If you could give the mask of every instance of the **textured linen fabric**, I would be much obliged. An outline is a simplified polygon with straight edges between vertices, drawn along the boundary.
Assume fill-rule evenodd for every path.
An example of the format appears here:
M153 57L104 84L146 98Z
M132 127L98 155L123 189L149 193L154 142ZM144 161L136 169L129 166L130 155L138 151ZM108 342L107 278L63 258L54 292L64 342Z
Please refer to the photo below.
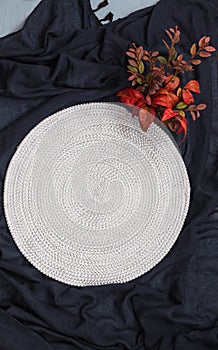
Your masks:
M115 96L117 91L128 86L125 52L133 41L149 49L165 52L161 40L165 28L179 25L182 35L178 49L187 53L192 43L204 35L210 35L212 46L218 43L217 30L218 6L216 1L194 0L160 0L157 5L134 12L127 17L102 26L92 11L88 0L43 0L29 18L21 31L0 39L0 173L1 187L0 234L0 350L27 350L31 349L78 350L98 349L117 350L209 350L218 348L218 254L218 214L216 210L218 194L217 181L218 143L217 88L217 56L207 59L191 73L182 79L197 78L201 85L201 95L197 97L197 102L206 102L208 107L194 124L190 119L188 135L184 143L179 146L191 180L191 203L187 218L178 240L164 260L149 272L130 282L118 285L78 288L59 283L41 274L24 258L15 245L6 224L2 204L2 195L5 173L9 162L19 143L31 129L47 116L63 108L80 103L92 101L119 101Z

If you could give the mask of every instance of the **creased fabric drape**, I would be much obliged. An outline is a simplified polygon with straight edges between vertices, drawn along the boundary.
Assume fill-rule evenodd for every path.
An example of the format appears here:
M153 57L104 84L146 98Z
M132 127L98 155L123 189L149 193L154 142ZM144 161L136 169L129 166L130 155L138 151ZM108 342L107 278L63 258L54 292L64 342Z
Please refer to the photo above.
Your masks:
M53 280L37 271L21 254L13 241L7 226L3 209L3 189L5 173L10 160L19 144L28 132L44 118L68 106L93 101L117 101L116 92L128 86L125 52L133 42L143 45L145 49L158 50L164 55L165 50L161 40L164 34L164 29L178 25L181 31L181 41L178 46L178 51L187 53L192 43L204 35L210 35L212 45L217 46L218 6L216 0L161 0L154 6L137 11L124 18L103 26L92 11L88 0L42 0L28 19L23 29L0 39L0 222L0 350L88 350L92 349L123 350L203 350L218 349L218 210L218 182L217 178L218 162L218 96L217 59L216 55L206 60L191 73L183 76L182 80L197 79L201 86L201 95L197 96L197 102L209 105L194 124L189 118L189 130L185 142L179 145L191 181L191 201L188 216L177 242L167 256L149 272L134 280L124 284L82 288L69 286Z

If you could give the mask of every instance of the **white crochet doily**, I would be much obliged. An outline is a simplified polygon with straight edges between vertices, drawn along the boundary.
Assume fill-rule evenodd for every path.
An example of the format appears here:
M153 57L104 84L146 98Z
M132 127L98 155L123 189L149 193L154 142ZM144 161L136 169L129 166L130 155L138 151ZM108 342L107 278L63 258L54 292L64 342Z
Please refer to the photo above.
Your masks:
M154 122L146 133L141 130L137 118L132 118L131 113L123 106L107 103L88 103L63 110L47 118L37 125L22 141L11 160L6 174L4 190L4 208L9 229L17 246L30 263L43 273L59 281L76 286L98 285L125 282L140 276L160 262L174 244L181 230L188 211L190 192L190 187L185 165L177 148L167 133Z

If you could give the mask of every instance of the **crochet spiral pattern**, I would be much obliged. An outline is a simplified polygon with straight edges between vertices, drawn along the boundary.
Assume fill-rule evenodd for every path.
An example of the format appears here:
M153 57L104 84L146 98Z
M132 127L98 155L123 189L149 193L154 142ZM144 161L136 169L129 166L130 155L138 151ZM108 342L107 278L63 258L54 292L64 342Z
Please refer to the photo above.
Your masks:
M169 251L178 237L188 211L190 191L188 176L181 156L171 139L159 125L153 123L146 133L142 131L137 120L132 118L130 112L122 106L108 103L88 103L63 110L47 118L37 125L23 140L12 158L7 171L4 188L4 208L9 229L16 244L27 260L43 273L59 281L76 286L97 285L126 282L141 275L156 265Z

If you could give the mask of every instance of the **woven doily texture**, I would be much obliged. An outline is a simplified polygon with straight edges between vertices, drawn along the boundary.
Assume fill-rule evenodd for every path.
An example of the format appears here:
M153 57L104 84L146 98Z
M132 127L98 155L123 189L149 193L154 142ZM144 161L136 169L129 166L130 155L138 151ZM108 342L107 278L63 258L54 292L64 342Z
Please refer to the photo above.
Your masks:
M132 118L130 111L121 105L109 103L89 103L71 107L49 116L30 131L18 147L9 164L6 175L4 187L4 209L9 229L18 248L30 263L43 273L50 277L67 284L77 286L91 286L127 282L145 273L162 260L173 246L182 228L188 211L190 196L190 185L185 165L179 151L170 137L157 123L153 123L146 132L142 132L137 118Z

